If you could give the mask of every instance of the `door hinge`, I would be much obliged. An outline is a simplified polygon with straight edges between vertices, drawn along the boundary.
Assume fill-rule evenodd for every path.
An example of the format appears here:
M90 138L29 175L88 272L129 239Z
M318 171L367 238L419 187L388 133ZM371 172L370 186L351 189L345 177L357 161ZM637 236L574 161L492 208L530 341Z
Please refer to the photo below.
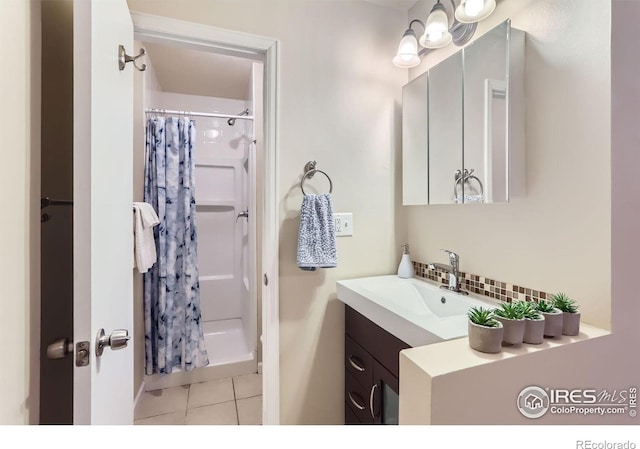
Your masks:
M264 277L264 285L267 286L268 286L269 281L268 278L267 274L265 272Z
M88 341L84 341L76 343L75 356L75 363L77 367L89 366L89 354L90 346Z

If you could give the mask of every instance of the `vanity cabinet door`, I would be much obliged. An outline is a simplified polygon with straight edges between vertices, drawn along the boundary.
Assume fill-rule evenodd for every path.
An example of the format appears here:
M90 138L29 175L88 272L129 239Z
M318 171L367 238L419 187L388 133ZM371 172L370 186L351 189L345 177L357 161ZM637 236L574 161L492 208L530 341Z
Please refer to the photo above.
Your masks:
M429 71L429 99L428 103L429 117L428 131L429 149L429 168L428 173L429 195L429 204L451 204L455 202L454 193L456 171L463 167L463 67L462 52L458 52L443 61Z
M403 205L421 205L428 204L428 132L429 126L428 91L429 75L428 71L403 87L402 104L403 113L402 124L403 199Z
M369 401L374 423L388 425L395 425L399 424L399 382L398 377L393 374L378 362L374 362L374 374L375 382L370 393Z
M487 33L464 49L464 168L475 177L470 177L468 181L461 185L460 191L464 190L465 202L508 202L509 171L508 162L508 55L508 39L509 27L506 21Z

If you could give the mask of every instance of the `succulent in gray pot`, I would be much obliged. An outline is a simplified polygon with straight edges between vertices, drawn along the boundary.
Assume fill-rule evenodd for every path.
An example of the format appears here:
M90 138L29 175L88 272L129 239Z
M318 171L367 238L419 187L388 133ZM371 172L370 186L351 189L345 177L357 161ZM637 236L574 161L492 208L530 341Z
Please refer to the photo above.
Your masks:
M539 312L535 306L535 303L526 301L521 301L517 304L522 308L522 312L525 320L525 331L523 339L523 342L529 344L541 344L544 339L545 319L543 315Z
M493 310L481 307L472 307L468 312L468 335L470 347L475 350L486 353L498 353L501 351L504 328L501 323L495 319Z
M516 302L502 302L498 308L493 311L496 319L501 322L504 328L503 339L503 344L508 345L518 345L522 343L525 331L525 321L522 307Z
M579 334L580 330L580 317L581 315L578 309L576 302L564 293L560 292L552 296L551 300L554 307L562 311L563 313L563 328L562 333L563 335L574 336Z
M536 305L536 309L543 315L545 320L544 335L546 337L561 337L563 328L563 315L562 311L554 307L553 304L541 298Z

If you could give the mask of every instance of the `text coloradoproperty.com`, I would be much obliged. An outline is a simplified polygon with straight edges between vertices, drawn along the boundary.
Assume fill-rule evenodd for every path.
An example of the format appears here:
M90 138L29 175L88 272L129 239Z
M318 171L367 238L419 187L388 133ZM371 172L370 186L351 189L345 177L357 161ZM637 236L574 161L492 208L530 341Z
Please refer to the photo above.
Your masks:
M606 407L600 406L594 407L572 406L551 406L549 411L554 414L580 414L587 415L596 414L602 416L606 414L625 414L627 411L627 407L622 406L618 407Z

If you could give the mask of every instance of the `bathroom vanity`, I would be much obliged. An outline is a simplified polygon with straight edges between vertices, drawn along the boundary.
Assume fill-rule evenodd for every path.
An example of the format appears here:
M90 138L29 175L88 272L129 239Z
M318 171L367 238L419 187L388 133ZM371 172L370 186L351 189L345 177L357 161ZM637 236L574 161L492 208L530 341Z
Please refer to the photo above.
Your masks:
M545 339L542 345L519 345L504 348L500 354L480 353L470 348L467 336L468 322L467 311L472 306L497 307L497 302L472 294L466 296L444 290L437 284L416 278L402 279L395 275L388 275L343 280L336 283L337 298L345 304L345 331L344 376L345 424L523 424L531 421L514 410L519 392L528 385L556 385L569 384L576 371L549 369L570 359L584 367L593 367L594 362L589 354L611 336L609 331L582 323L579 335ZM490 399L494 407L492 414L486 414L486 404Z
M399 424L399 371L400 351L408 348L424 346L467 336L467 310L474 305L489 307L492 303L442 290L436 285L417 279L402 279L393 275L342 280L337 283L337 296L345 305L345 352L344 356L345 378L345 424Z
M410 346L377 325L349 306L345 306L345 424L398 424L399 412L399 353Z

